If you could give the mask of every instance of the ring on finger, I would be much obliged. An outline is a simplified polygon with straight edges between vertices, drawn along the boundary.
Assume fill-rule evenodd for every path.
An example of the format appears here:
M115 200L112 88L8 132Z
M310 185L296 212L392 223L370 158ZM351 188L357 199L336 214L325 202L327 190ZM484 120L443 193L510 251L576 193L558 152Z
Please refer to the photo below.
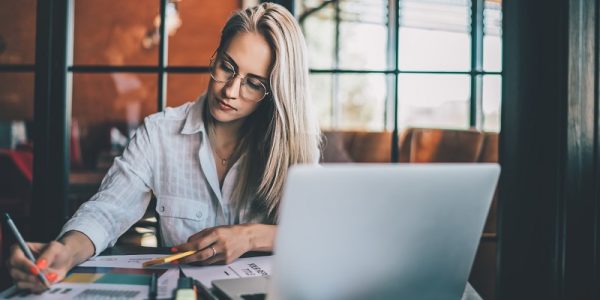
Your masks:
M208 258L211 258L215 256L216 255L216 251L214 247L214 246L209 247L212 249L212 255Z

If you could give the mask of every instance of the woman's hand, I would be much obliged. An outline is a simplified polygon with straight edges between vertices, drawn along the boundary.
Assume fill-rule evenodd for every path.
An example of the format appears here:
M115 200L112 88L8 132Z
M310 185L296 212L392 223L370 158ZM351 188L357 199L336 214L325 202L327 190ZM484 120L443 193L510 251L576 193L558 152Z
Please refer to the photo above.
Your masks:
M37 259L35 264L28 260L20 248L16 245L12 246L9 260L7 262L7 266L11 277L19 289L26 289L38 293L43 292L46 288L37 276L40 271L44 273L50 284L61 281L70 269L76 265L86 260L93 255L95 250L94 245L90 239L83 233L76 231L69 231L58 241L53 241L47 244L41 243L27 243L29 248Z
M179 246L173 247L173 251L182 251L199 250L198 252L180 260L178 262L182 263L201 262L205 264L223 263L230 264L246 252L251 251L272 251L276 227L275 225L252 224L240 224L242 225L220 226L206 229L189 237L188 242Z
M47 289L46 287L37 276L42 271L50 284L62 280L68 271L74 266L73 257L74 257L67 247L58 241L53 241L47 244L41 243L27 243L32 252L37 258L35 264L28 259L17 245L12 246L9 259L7 265L10 275L18 288L30 290L36 293L39 293Z

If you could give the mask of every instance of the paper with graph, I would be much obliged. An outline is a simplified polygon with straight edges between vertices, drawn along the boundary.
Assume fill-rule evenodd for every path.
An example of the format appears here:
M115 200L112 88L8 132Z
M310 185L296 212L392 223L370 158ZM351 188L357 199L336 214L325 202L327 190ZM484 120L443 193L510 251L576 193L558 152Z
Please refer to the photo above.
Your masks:
M179 275L177 265L163 265L150 268L142 268L142 262L163 255L134 255L102 256L91 259L73 269L62 282L53 285L51 289L39 295L17 290L14 286L0 294L0 299L88 299L148 299L148 284L153 272L158 275L158 298L171 298ZM183 265L182 267L186 275L194 278L210 288L212 281L217 279L238 278L271 275L271 256L262 256L260 257L241 258L229 265L205 266L195 266Z

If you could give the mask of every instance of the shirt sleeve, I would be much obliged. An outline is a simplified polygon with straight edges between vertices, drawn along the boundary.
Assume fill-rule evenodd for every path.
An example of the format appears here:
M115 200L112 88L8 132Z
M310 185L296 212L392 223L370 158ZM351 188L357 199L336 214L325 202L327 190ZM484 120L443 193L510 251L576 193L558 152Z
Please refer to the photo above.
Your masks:
M152 163L154 159L154 153L148 129L149 125L147 117L144 124L138 128L125 150L122 156L115 158L114 162L102 182L98 192L88 201L81 205L74 215L63 227L59 235L60 236L71 230L82 232L91 240L95 248L94 257L110 246L113 246L118 238L122 234L143 216L150 202L153 178Z

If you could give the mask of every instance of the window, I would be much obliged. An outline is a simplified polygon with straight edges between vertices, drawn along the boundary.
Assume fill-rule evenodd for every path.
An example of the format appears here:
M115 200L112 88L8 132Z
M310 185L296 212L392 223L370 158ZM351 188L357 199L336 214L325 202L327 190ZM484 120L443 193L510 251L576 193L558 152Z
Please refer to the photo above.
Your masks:
M239 1L149 1L141 6L136 2L114 0L100 1L74 0L73 65L67 69L72 73L72 119L79 128L81 151L81 163L72 164L73 168L103 172L111 164L113 156L121 150L135 129L143 122L143 118L168 106L176 106L194 100L206 90L208 83L208 62L217 46L221 28L234 10L239 9ZM165 3L162 12L166 20L164 25L167 38L161 40L161 3Z
M311 71L311 85L313 100L316 104L322 129L361 130L387 130L409 127L475 128L491 131L499 131L502 31L501 1L463 0L344 0L325 1L307 0L298 2L299 20L307 40Z
M19 144L27 141L25 129L25 124L33 122L33 95L35 63L35 50L36 0L26 0L24 1L0 1L0 148L14 148Z
M0 1L0 148L9 148L14 149L20 146L30 146L31 135L33 118L35 65L36 0L25 0L23 1Z

